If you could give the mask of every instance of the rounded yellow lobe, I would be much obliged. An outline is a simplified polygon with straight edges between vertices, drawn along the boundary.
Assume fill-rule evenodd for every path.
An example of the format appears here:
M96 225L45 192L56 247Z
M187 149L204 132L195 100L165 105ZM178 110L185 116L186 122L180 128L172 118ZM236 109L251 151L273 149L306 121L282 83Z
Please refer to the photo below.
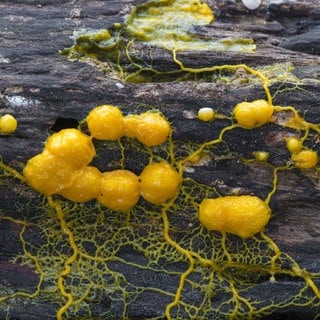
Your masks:
M92 136L99 140L116 140L122 137L124 132L124 128L123 117L121 111L117 107L110 105L102 105L93 109L89 114L86 119L88 127Z
M159 163L152 163L146 166L142 172L140 176L140 192L143 198L149 202L155 204L159 204L163 203L176 194L179 185L181 181L181 178L177 171L176 172L168 162L164 161Z
M294 153L299 152L302 148L303 144L301 140L296 138L292 138L294 137L287 139L286 144L286 146L288 150L290 153Z
M269 157L269 153L264 151L256 151L258 152L253 152L253 154L256 160L260 162L265 162L267 161Z
M68 187L72 184L72 181L74 169L69 163L60 158L53 155L45 149L43 152L39 154L28 160L27 164L24 168L23 173L29 185L39 192L46 195L50 195L61 192L64 189Z
M317 152L309 149L305 149L297 153L292 154L292 159L296 167L299 168L304 169L308 169L312 168L316 166L319 160L319 158Z
M213 109L208 107L204 107L204 108L199 109L198 114L198 119L202 121L207 122L213 120L215 116L215 113Z
M11 115L10 114L6 114L0 117L0 132L4 134L9 134L13 133L16 129L18 124L16 119Z
M213 230L230 233L238 236L242 238L248 238L261 231L267 224L270 218L271 211L268 205L262 200L255 196L243 195L241 196L227 196L214 199L209 199L207 198L202 201L199 208L199 221L209 230Z
M271 105L265 100L259 99L261 100L257 100L250 102L242 102L236 105L234 109L233 114L237 122L243 127L247 129L250 129L256 126L263 125L269 121L273 113L273 106Z
M137 115L129 115L124 118L124 122L125 126L124 133L127 137L135 138L145 145L148 146L155 146L165 142L168 137L170 133L170 126L167 120L163 118L161 114L157 112L147 112Z
M45 148L47 150L53 155L63 160L76 168L80 168L89 164L96 154L95 148L90 137L83 133L79 130L75 129L65 129L56 133L49 137L46 143Z
M96 167L88 166L85 167L77 170L73 173L72 182L71 186L68 187L60 192L60 196L61 195L69 200L76 202L84 202L97 198L100 188L100 180L102 175Z
M132 172L128 170L116 170L108 172L104 172L100 181L100 190L97 199L100 204L110 209L117 211L121 211L128 210L135 206L138 201L140 196L139 191L139 180L137 176Z

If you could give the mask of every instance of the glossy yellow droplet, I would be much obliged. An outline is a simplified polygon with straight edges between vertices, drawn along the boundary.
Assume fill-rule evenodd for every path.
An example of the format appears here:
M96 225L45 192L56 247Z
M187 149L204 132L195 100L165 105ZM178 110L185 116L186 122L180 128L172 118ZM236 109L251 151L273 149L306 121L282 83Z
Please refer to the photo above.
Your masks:
M97 199L100 204L110 209L117 211L121 211L128 210L134 207L138 201L140 196L139 191L139 180L137 176L132 172L127 170L116 170L108 172L104 172L100 181L100 190Z
M303 144L301 140L293 137L288 139L287 138L286 146L288 150L290 153L294 153L299 152L302 148Z
M199 109L198 114L198 119L202 121L207 122L213 120L215 116L215 113L213 109L208 107L204 107L204 108Z
M170 133L170 126L168 122L160 113L156 112L147 112L137 115L129 115L124 118L124 122L125 126L124 133L127 137L135 138L145 145L148 146L155 146L165 142L168 137Z
M89 164L96 154L95 148L90 137L83 133L79 130L75 129L65 129L56 133L49 137L46 143L45 148L47 150L53 155L62 159L69 164L77 168L81 168Z
M61 192L64 189L68 187L72 184L74 169L69 163L60 158L53 155L45 149L43 152L39 154L28 160L27 164L24 168L23 173L29 185L39 192L46 195L50 195Z
M304 169L308 169L312 168L316 166L319 160L319 158L317 152L309 149L305 149L297 153L292 154L292 159L296 167L299 168Z
M233 112L235 118L239 125L245 128L250 129L256 126L265 124L269 121L273 113L273 106L266 101L261 99L262 100L257 100L250 102L242 102L236 105Z
M9 134L13 133L16 129L18 124L16 119L11 115L10 114L6 114L0 117L0 132L4 134Z
M241 196L227 196L214 199L209 199L207 198L202 201L199 208L199 221L209 230L213 230L230 233L238 236L242 238L248 238L261 231L267 224L270 218L271 211L268 205L262 200L255 196L243 195Z
M117 107L110 105L102 105L93 109L89 114L86 119L91 135L95 138L99 140L116 140L122 137L124 133L124 128L123 117L121 111Z
M179 185L181 181L181 178L177 171L168 163L168 162L164 161L159 163L152 163L146 166L142 172L140 176L140 192L144 199L154 204L159 204L163 203L174 196L178 190Z
M265 162L267 161L269 157L269 153L264 151L256 151L258 152L253 152L253 154L256 160L261 162Z
M95 167L89 166L77 170L73 173L72 178L72 184L67 188L61 191L60 195L72 201L77 202L85 202L96 198L100 190L100 180L102 175L99 170Z

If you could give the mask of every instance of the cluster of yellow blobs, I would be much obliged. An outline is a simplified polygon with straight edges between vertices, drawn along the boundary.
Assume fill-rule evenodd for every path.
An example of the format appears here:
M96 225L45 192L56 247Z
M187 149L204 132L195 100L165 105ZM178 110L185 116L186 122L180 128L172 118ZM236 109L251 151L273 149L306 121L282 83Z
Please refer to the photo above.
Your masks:
M49 137L42 152L29 160L24 168L24 175L30 185L36 190L46 195L58 194L72 201L79 202L84 202L95 199L102 205L116 211L128 210L134 207L141 196L146 200L154 204L161 204L175 195L181 182L180 174L166 161L148 164L143 170L140 177L131 171L122 169L104 172L100 172L95 166L88 166L95 156L96 152L93 142L93 138L101 140L116 140L125 135L137 139L149 147L163 143L167 138L171 130L168 121L158 112L148 112L138 115L123 116L119 108L109 105L103 105L95 108L90 112L86 120L90 132L90 136L77 129L65 129L58 132Z
M263 99L259 99L251 102L242 102L236 105L233 111L233 114L238 124L244 128L249 129L253 128L253 127L262 125L268 122L272 116L274 110L273 106Z
M93 109L85 119L90 132L90 136L77 129L65 129L49 137L42 152L29 160L24 169L24 174L29 184L38 191L46 195L58 194L72 201L79 202L85 202L96 198L101 205L116 211L125 211L135 207L141 195L146 201L156 205L160 205L177 194L182 177L167 161L149 163L138 176L131 171L123 169L101 172L95 167L89 165L97 153L93 143L93 138L100 140L118 140L124 136L136 139L148 147L158 145L166 141L171 131L168 121L158 112L151 111L139 114L123 116L119 108L111 105L102 105ZM247 195L240 196L226 196L213 199L204 199L199 206L199 221L209 230L231 233L243 238L248 238L261 231L269 221L271 213L268 203L255 196ZM233 112L234 118L241 127L249 129L262 125L270 121L274 111L274 107L264 100L256 100L252 102L242 102L236 105ZM305 169L315 167L318 161L318 156L316 152L303 147L302 141L296 138L289 138L286 145L296 167ZM204 121L212 121L215 117L215 112L210 108L201 108L198 113L198 119ZM267 161L269 153L261 151L255 154L257 161Z
M304 169L309 169L314 168L317 164L319 160L319 157L316 151L310 149L305 147L303 147L303 142L299 139L294 137L290 137L292 138L287 139L286 146L288 150L291 154L291 158L297 168Z
M115 140L119 139L123 136L136 139L147 146L155 146L165 142L170 132L170 126L166 119L163 118L159 112L153 112L151 111L136 115L137 114L132 115L130 114L124 117L118 107L107 105L103 105L95 108L91 111L86 120L87 120L88 127L92 136L93 137L99 140Z
M10 114L4 114L4 115L0 117L0 132L4 134L9 134L13 133L16 129L18 124L16 119L15 118L15 117Z
M237 122L240 126L244 128L249 129L262 125L270 121L274 111L274 107L265 100L260 99L250 102L242 102L236 105L234 109L233 114ZM299 139L293 137L286 140L286 146L291 155L291 159L296 167L302 169L309 169L313 168L318 164L319 158L317 152L303 146L303 142ZM260 151L256 156L260 157L262 154Z
M248 238L261 231L267 224L271 215L271 211L267 202L255 196L246 195L240 196L226 196L213 199L206 198L200 203L199 210L199 221L209 230L214 230L234 234L243 238ZM265 124L271 121L275 108L265 100L260 99L255 101L238 103L233 110L233 115L238 125L246 129L251 129ZM300 169L307 169L314 168L317 164L319 160L317 152L303 146L303 141L293 137L286 140L286 146L291 155L291 159L296 167ZM201 108L198 113L198 119L204 121L210 121L214 119L215 115L214 111L210 108ZM255 160L262 162L267 162L270 153L262 151L254 152Z

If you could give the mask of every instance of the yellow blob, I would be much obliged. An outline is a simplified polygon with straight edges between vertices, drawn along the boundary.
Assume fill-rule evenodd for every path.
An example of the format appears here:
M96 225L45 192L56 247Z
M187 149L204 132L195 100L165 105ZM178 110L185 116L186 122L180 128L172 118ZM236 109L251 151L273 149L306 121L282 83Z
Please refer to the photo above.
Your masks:
M268 205L262 200L255 196L243 195L241 196L227 196L214 199L204 199L200 205L199 210L199 221L209 230L216 230L224 233L227 232L238 236L242 238L248 238L261 231L267 224L270 218L271 211Z
M64 189L68 187L72 184L74 169L69 163L60 158L53 155L45 149L43 152L39 154L28 160L27 164L24 168L23 173L29 185L39 192L46 195L50 195L61 192Z
M292 154L292 159L296 167L299 168L304 169L308 169L312 168L316 166L319 160L319 158L317 152L309 149L305 149L297 153Z
M264 100L256 100L251 102L242 102L236 105L233 112L235 118L238 123L243 127L249 129L259 125L263 125L269 121L273 113L273 106L269 104Z
M170 126L167 120L162 117L160 113L156 112L146 112L139 115L129 115L124 118L124 122L125 126L124 133L127 137L135 138L145 145L148 146L155 146L160 144L166 141L170 132Z
M302 141L296 138L289 138L288 140L287 138L286 146L288 150L290 153L294 153L299 152L302 148L303 145Z
M267 161L269 157L269 153L264 151L256 151L258 152L253 152L253 154L256 160L261 162L265 162Z
M213 120L215 116L215 113L213 109L211 108L205 107L200 109L199 108L198 114L198 118L199 120L207 122Z
M124 132L124 128L123 117L121 111L117 107L110 105L102 105L93 109L89 114L86 119L91 135L95 138L99 140L116 140L122 137Z
M140 176L140 193L144 199L154 204L159 204L163 203L167 200L175 195L178 189L178 187L181 181L181 178L177 171L176 172L168 162L164 161L159 163L152 163L146 166L142 172Z
M14 132L16 130L17 126L17 121L13 116L9 114L6 114L1 117L0 118L0 132L4 134L10 134Z
M79 130L75 129L65 129L56 133L49 137L46 143L45 148L53 155L62 159L69 164L77 168L81 168L89 164L96 154L95 148L90 137L83 133Z
M106 207L116 211L121 211L128 210L135 206L138 201L140 196L139 191L139 180L137 176L132 172L127 170L116 170L108 172L104 172L100 181L100 190L97 199L100 204Z
M71 186L61 191L60 195L72 201L77 202L84 202L97 198L100 188L100 180L102 176L99 170L95 167L89 166L84 167L84 168L77 170L73 173L72 184Z

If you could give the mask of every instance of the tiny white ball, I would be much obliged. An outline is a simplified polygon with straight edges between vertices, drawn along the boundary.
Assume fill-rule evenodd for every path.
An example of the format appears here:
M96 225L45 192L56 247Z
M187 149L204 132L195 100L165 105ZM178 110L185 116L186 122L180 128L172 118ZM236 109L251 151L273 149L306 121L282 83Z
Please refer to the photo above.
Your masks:
M210 121L214 118L215 114L214 110L213 109L208 107L204 107L204 108L199 109L198 114L198 119L205 122Z
M258 8L261 4L262 1L260 0L242 0L243 5L250 10L254 10Z

